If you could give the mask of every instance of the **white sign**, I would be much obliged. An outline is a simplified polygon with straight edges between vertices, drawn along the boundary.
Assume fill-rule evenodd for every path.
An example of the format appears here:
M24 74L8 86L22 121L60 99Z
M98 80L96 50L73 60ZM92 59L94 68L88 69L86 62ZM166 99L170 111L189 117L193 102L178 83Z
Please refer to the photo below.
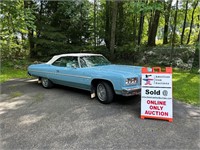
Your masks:
M160 68L155 68L160 70L159 72L154 72L154 68L152 68L152 72L148 72L148 68L143 68L142 71L142 81L141 100L141 117L142 119L147 118L151 118L169 120L171 123L173 119L173 112L172 105L173 107L172 98L172 68L167 67L169 68L166 68L166 72L161 72Z

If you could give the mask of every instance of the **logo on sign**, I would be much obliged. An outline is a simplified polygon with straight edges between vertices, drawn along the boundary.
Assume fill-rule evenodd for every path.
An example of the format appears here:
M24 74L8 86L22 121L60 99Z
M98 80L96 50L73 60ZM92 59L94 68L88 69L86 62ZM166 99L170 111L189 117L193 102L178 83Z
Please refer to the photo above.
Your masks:
M151 82L153 79L148 77L151 77L153 75L147 75L145 76L146 78L142 80L146 81L145 85L152 85Z

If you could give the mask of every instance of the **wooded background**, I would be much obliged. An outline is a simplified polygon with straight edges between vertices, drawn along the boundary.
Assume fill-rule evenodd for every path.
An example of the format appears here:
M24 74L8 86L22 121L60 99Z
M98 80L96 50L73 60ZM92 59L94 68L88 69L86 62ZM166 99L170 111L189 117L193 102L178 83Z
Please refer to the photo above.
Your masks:
M137 55L139 59L146 54L152 53L156 53L155 48L161 49L158 52L161 58L166 53L169 55L166 61L170 62L180 53L179 49L184 49L184 53L190 52L193 58L199 59L199 50L198 45L200 34L200 9L199 0L108 0L71 0L61 1L39 0L5 0L0 2L1 11L0 16L1 21L0 28L1 26L0 38L1 42L0 46L2 59L8 59L28 57L34 59L46 59L56 54L75 52L89 52L102 53L113 60L120 59L134 59ZM196 54L194 51L196 48Z

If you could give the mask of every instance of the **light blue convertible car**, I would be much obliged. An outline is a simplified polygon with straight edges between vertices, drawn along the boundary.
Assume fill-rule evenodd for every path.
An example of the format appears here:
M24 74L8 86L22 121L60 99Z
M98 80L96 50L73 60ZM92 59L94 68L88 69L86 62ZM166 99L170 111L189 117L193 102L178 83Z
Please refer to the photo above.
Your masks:
M40 64L33 64L28 67L28 74L38 78L44 88L51 88L55 84L57 84L72 87L86 90L91 91L91 98L97 97L100 102L106 104L110 103L113 101L115 94L125 96L141 95L141 67L124 65L115 65L110 63L103 55L99 54L77 53L72 54L63 54L55 56L46 63Z

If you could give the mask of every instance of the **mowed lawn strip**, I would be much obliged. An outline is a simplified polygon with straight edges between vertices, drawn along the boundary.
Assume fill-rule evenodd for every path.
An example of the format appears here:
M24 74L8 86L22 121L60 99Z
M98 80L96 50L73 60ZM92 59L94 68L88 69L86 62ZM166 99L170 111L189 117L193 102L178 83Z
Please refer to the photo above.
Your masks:
M11 79L18 78L29 78L31 77L27 74L27 70L15 69L8 67L1 67L0 79L0 83L2 83L7 81Z
M196 74L183 71L174 71L173 74L173 98L177 100L185 102L191 104L195 105L199 105L200 104L199 97L199 85L200 81L199 74Z

